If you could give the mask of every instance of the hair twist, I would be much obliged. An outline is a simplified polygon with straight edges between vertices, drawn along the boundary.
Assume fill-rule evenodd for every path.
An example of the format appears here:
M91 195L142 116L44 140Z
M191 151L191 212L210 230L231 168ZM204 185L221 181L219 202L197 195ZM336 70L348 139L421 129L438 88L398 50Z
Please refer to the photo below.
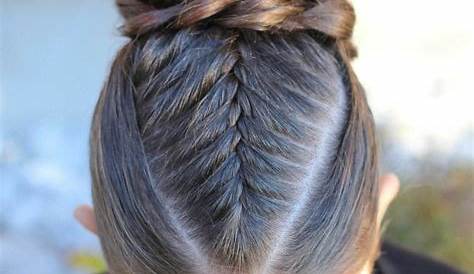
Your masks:
M248 29L259 31L276 30L285 30L289 31L302 30L315 30L325 34L330 37L338 39L346 40L351 38L355 20L353 7L345 0L329 0L319 1L297 0L250 0L246 1L236 0L203 0L183 1L171 6L153 4L156 2L172 2L170 1L117 0L119 8L126 21L123 30L124 34L132 37L150 32L164 26L171 28L180 28L189 27L200 22L206 22L227 28Z

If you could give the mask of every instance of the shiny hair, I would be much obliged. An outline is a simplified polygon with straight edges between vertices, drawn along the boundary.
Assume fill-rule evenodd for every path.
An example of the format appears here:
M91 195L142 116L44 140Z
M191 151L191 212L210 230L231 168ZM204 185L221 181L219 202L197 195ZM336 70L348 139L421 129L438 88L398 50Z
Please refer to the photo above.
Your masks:
M93 179L93 197L100 239L111 273L258 273L343 273L363 268L378 240L376 224L378 168L374 124L363 90L349 63L355 54L351 39L355 18L352 6L344 0L190 0L186 1L158 0L116 0L125 21L121 31L130 38L116 56L94 113L91 135L91 171Z

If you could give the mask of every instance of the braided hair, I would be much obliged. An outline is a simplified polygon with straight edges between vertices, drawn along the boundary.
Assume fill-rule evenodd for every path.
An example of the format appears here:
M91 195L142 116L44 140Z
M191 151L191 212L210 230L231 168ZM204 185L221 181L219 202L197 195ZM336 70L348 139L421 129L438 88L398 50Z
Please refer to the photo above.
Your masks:
M96 107L91 130L91 170L93 181L93 197L101 242L111 274L218 273L272 274L277 273L344 273L358 269L368 260L378 238L375 223L378 188L376 182L378 169L374 125L364 92L349 63L356 54L351 39L355 18L352 6L344 0L115 0L125 21L121 31L130 38L116 56Z

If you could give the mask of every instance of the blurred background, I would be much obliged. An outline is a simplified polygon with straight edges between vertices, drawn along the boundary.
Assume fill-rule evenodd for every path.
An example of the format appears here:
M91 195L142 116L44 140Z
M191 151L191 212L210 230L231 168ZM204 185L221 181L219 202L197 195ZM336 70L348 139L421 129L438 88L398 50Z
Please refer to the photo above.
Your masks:
M79 227L71 217L75 205L91 202L87 143L91 114L108 67L116 51L124 41L116 30L121 22L112 0L88 0L76 1L54 0L0 0L0 249L0 274L73 274L90 273L105 268L100 256L98 240ZM435 1L431 0L354 0L358 16L355 38L361 56L354 64L367 93L375 115L382 144L382 159L384 170L397 172L403 182L401 193L390 211L386 237L414 249L459 266L469 273L474 273L474 94L473 88L474 38L473 2L469 0Z

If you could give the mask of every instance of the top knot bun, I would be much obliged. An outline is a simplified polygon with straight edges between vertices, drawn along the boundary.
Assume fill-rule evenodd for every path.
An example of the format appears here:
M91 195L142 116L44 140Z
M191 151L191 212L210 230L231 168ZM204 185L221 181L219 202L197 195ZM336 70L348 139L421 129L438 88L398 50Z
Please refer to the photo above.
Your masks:
M352 36L355 19L355 15L352 5L345 0L192 0L184 1L162 0L116 0L121 13L126 20L123 30L125 35L132 37L144 34L162 27L173 28L181 28L188 27L201 22L206 22L228 28L250 29L258 31L273 30L284 30L291 31L296 30L311 29L319 31L333 38L347 40Z

